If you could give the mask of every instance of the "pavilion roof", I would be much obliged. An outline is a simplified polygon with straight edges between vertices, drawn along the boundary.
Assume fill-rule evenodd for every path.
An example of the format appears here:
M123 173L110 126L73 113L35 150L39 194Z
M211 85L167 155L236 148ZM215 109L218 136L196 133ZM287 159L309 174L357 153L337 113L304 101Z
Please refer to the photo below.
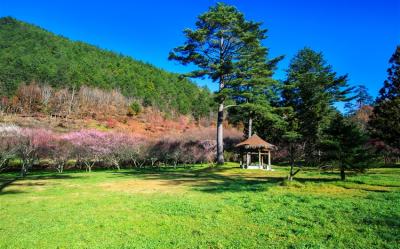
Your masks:
M236 147L243 147L247 149L258 149L273 150L277 148L276 146L265 141L258 136L259 135L254 134L249 138L242 142L236 145Z

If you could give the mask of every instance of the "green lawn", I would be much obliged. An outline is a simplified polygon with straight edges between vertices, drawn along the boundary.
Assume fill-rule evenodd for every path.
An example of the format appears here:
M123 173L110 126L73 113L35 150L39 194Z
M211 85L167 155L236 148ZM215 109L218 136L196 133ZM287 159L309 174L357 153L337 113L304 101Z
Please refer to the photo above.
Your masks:
M25 179L11 182L13 174L0 174L0 248L364 248L400 248L400 169L374 169L365 174L349 175L347 182L341 182L337 173L309 170L299 174L296 182L289 184L281 181L287 173L288 168L279 168L272 172L256 170L242 170L233 165L215 169L197 166L190 169L136 170L80 172L70 172L59 174L46 172L32 173Z

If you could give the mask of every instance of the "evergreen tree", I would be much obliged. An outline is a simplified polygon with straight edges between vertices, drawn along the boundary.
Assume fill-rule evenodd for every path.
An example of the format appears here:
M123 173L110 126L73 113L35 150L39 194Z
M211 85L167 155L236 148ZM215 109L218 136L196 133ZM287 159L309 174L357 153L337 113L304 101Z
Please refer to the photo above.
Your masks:
M337 73L333 71L331 66L324 60L322 53L318 53L308 48L304 48L293 58L287 71L287 78L284 83L284 89L282 94L284 106L293 108L296 117L299 122L299 126L298 131L305 143L305 158L307 163L314 164L318 162L319 154L318 146L322 137L324 128L328 126L333 112L333 104L338 101L347 100L346 95L353 89L348 87L347 82L347 75L337 77Z
M373 101L373 100L372 96L368 93L368 88L364 85L359 85L355 87L353 101L350 101L345 104L345 108L348 114L353 114L365 106L372 105Z
M397 46L395 53L392 56L390 60L391 66L387 71L388 73L388 77L380 91L373 112L370 122L369 122L373 136L380 139L389 145L400 150L400 78L400 46Z
M232 82L232 98L235 102L234 108L232 108L229 117L234 123L241 122L247 123L246 130L247 136L250 137L253 132L253 122L256 128L259 128L261 122L271 121L273 123L279 121L280 116L276 114L275 107L272 106L273 101L279 98L277 92L275 90L278 86L278 82L271 78L278 62L284 57L281 56L268 61L267 56L267 48L260 46L259 48L255 49L244 55L242 60L238 64L241 74L236 80Z
M337 113L327 129L324 140L322 141L323 159L325 162L329 162L338 167L340 171L341 180L345 180L346 176L344 171L348 170L363 171L366 167L369 160L369 155L367 147L366 148L367 137L357 124Z
M286 122L284 133L281 137L282 143L287 149L289 159L290 169L288 179L290 181L292 181L294 176L301 170L301 164L296 171L294 169L297 161L303 157L304 151L304 144L302 141L302 136L299 130L299 122L292 107L287 107L284 110L285 123Z
M369 95L367 87L363 85L357 85L354 91L354 95L353 99L345 104L346 115L353 121L358 124L363 131L366 131L368 127L368 122L372 113L373 107L372 108L373 103L373 99L371 95Z
M242 69L249 60L249 55L265 55L265 51L260 50L260 43L265 37L266 30L261 29L261 24L251 21L247 21L242 13L241 13L234 7L219 2L217 5L210 8L209 11L199 16L196 25L196 29L187 29L184 31L186 39L185 44L174 49L169 55L169 59L178 61L184 65L192 64L196 65L199 69L186 74L187 77L208 77L213 81L218 83L219 88L216 94L216 98L218 105L217 130L217 160L218 164L224 164L223 149L223 133L224 103L232 94L232 88L237 86L239 78L243 78L245 73Z

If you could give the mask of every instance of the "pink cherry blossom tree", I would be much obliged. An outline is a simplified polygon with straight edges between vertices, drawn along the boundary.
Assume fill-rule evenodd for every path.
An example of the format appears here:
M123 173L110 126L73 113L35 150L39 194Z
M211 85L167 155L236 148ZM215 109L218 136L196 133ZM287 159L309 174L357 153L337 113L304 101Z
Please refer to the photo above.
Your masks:
M142 145L144 139L142 136L111 132L106 134L105 141L104 139L105 144L103 145L106 150L102 157L105 163L112 166L119 170L120 170L122 162L127 162L131 159L137 159L137 156L135 152L137 152L141 149L138 148Z
M42 129L38 129L22 128L19 134L17 134L18 140L18 144L17 153L21 160L21 177L25 177L29 170L33 165L36 159L37 161L41 155L47 155L48 152L54 148L54 134L48 130Z
M73 155L73 145L67 140L62 137L64 136L57 135L59 136L55 136L54 140L55 146L48 155L52 160L53 160L55 169L60 173L63 173L65 166L69 159L72 159Z
M83 162L87 171L91 172L92 169L95 164L100 161L100 160L104 154L108 153L108 148L105 146L107 139L106 133L101 131L93 130L82 130L80 131L68 133L62 136L62 140L69 142L73 145L73 154L78 160Z

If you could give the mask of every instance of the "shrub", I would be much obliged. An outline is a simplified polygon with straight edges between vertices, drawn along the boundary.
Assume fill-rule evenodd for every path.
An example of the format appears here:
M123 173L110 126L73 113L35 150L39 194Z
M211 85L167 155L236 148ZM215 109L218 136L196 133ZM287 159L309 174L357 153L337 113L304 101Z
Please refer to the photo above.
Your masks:
M142 108L140 104L137 102L135 101L131 103L128 109L128 116L132 116L137 115L141 112Z

